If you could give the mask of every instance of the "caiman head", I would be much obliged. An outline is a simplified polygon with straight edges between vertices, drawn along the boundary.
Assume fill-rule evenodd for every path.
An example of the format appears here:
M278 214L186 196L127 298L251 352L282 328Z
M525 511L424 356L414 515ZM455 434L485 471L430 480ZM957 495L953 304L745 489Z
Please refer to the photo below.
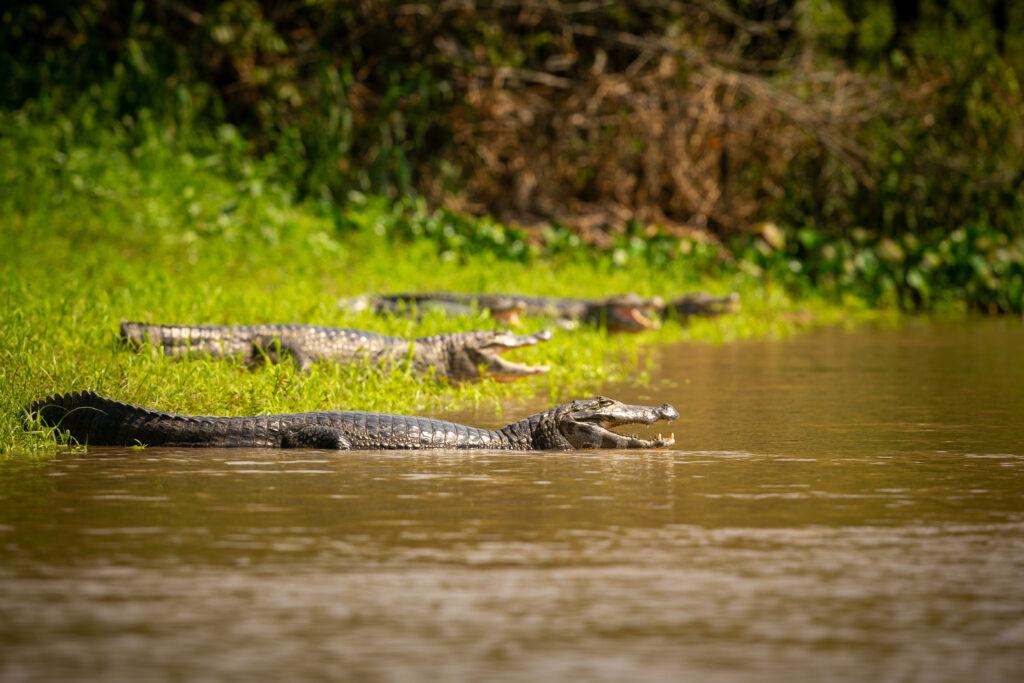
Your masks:
M656 439L646 440L613 432L611 428L625 424L640 424L649 425L661 420L675 420L679 415L677 410L667 403L657 407L630 405L608 398L599 396L592 399L575 401L554 408L535 417L540 418L534 428L534 444L536 448L558 448L564 450L595 449L628 449L665 448L674 444L674 434L664 438L659 434Z
M507 350L529 346L550 340L553 335L548 330L526 335L519 335L500 330L488 330L442 335L441 355L446 377L455 380L473 380L488 378L503 382L510 382L523 377L545 373L551 368L547 365L530 365L507 360L499 355Z
M589 304L584 316L587 321L606 327L609 331L620 332L639 332L660 328L660 322L654 315L664 307L664 302L660 297L644 298L634 294L625 294L594 301Z
M524 314L526 310L524 302L513 297L504 295L488 295L481 295L477 300L478 306L488 310L492 319L498 322L511 327L521 327L520 315Z

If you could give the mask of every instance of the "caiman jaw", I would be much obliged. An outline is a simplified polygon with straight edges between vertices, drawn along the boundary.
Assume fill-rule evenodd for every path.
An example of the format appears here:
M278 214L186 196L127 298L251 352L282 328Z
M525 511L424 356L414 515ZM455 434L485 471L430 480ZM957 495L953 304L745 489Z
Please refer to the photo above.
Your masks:
M550 366L546 364L540 365L530 365L507 360L499 355L506 350L528 346L532 346L538 343L550 340L553 336L549 330L543 330L531 335L519 335L504 333L497 335L484 346L479 348L481 377L501 382L510 382L527 376L543 374L550 370Z
M622 449L645 448L665 448L674 444L674 433L665 438L659 434L656 439L646 440L633 436L614 433L610 428L625 424L651 424L660 420L672 420L678 417L678 413L670 404L664 404L660 407L637 406L625 405L613 400L600 397L589 401L578 401L566 416L564 423L559 425L560 431L574 448L615 448Z
M587 430L588 445L581 447L598 448L644 449L667 448L675 444L674 433L670 433L668 437L664 437L659 433L655 439L646 440L630 435L619 434L611 431L600 424L590 423L580 423L580 427L585 425ZM617 426L623 423L616 423L612 426Z
M514 302L509 305L493 305L489 310L492 319L505 325L512 327L521 327L520 314L525 312L525 305L520 302Z
M616 331L640 332L647 330L654 330L660 328L660 322L647 316L645 312L638 307L609 305L608 327Z

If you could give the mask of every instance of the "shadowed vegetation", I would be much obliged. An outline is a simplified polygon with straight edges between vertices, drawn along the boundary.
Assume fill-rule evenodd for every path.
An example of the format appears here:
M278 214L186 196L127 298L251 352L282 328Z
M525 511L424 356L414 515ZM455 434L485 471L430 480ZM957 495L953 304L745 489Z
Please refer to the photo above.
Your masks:
M918 0L909 3L771 0L511 3L501 2L341 2L326 0L284 4L246 0L218 3L92 0L84 3L23 3L1 14L0 67L9 77L0 105L29 119L56 123L62 144L108 144L111 127L128 147L160 143L201 158L219 172L280 187L284 198L347 205L352 196L425 197L429 204L514 223L536 242L562 229L603 250L664 235L725 240L734 251L755 245L765 220L782 227L787 255L806 264L802 276L818 287L855 278L858 293L878 302L925 309L953 298L988 312L1021 309L1024 128L1019 73L1024 57L1024 10L1015 3Z

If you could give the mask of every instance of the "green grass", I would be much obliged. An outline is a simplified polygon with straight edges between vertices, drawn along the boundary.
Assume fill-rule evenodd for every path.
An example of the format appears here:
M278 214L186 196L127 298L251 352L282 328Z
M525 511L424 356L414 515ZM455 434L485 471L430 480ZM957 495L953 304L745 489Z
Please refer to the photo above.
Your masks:
M340 209L295 204L256 168L226 175L219 160L176 156L158 143L127 152L119 145L79 148L58 144L50 131L8 118L9 136L0 139L0 265L0 454L51 453L58 448L49 429L26 428L24 405L57 392L89 389L120 400L183 413L224 414L340 409L443 415L446 409L482 404L500 412L502 398L537 395L558 401L595 392L607 382L646 378L641 351L647 345L686 341L726 342L736 338L786 335L805 325L855 320L874 315L861 305L834 306L813 297L796 302L779 288L769 288L742 269L722 266L716 279L696 270L706 264L682 258L653 268L642 260L623 260L579 250L559 256L508 259L492 251L473 254L438 248L437 239L380 237L381 217L359 206ZM292 322L354 327L407 337L492 326L485 316L448 319L433 314L420 321L349 313L338 308L338 298L359 293L419 290L494 291L586 296L632 291L669 297L698 289L742 293L743 313L684 325L673 323L646 335L612 335L590 328L556 334L554 341L509 355L518 360L551 363L549 375L505 385L489 382L455 385L395 368L326 364L304 374L288 363L251 370L237 363L212 360L174 361L154 351L132 352L116 341L121 318L162 323L233 324ZM545 321L531 320L524 331L540 329Z

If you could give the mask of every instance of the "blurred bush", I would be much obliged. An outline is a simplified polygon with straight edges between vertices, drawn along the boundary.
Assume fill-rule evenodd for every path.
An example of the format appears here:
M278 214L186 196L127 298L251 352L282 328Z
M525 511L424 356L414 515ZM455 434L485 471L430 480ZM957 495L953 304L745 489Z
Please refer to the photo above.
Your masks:
M724 239L740 253L761 253L765 220L781 226L784 248L768 247L818 284L860 282L872 297L911 307L931 305L950 287L984 310L1019 310L1020 236L1024 231L1024 125L1019 75L1024 56L1024 6L1006 1L914 0L899 3L841 0L641 0L632 3L447 0L443 2L308 0L297 4L252 0L84 0L78 3L25 2L0 10L0 71L7 76L0 107L21 117L54 122L65 151L75 144L107 144L112 127L130 146L173 145L230 175L278 185L295 199L313 198L327 205L417 195L436 207L402 229L435 237L446 251L487 246L514 258L528 258L531 245L589 244L627 260L642 252L667 260L678 245ZM521 227L507 229L457 216L488 214Z

